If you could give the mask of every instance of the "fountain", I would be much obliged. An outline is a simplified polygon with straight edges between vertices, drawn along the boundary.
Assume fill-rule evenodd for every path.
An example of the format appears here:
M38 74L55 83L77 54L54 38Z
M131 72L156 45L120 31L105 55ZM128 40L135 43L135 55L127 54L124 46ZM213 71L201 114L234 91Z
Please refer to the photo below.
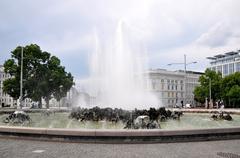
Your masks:
M90 82L92 87L90 87L90 95L95 96L97 101L96 101L98 106L103 107L121 108L131 110L135 108L142 109L146 109L152 107L159 107L160 103L156 96L154 96L151 92L147 90L148 77L146 73L147 67L147 63L146 61L147 57L143 50L138 49L142 47L135 41L134 43L131 39L133 39L127 33L125 24L121 21L120 21L117 28L116 33L114 40L111 40L106 47L102 48L98 39L97 33L95 35L96 47L95 51L92 55L90 65Z
M80 142L122 143L159 142L170 142L231 139L240 139L240 115L233 115L231 121L226 121L220 118L219 122L214 120L207 114L184 114L182 117L182 112L166 110L164 107L160 108L161 102L148 89L148 77L145 72L147 69L147 57L140 44L130 36L124 23L120 21L117 28L115 37L110 41L106 47L102 46L97 35L95 35L96 47L94 52L91 57L90 68L90 87L88 87L88 93L94 98L96 98L96 102L93 108L88 105L88 109L81 107L70 113L67 111L38 111L30 109L28 113L23 112L13 113L9 115L4 113L0 115L0 136L8 136L12 138L17 138L19 137L29 139ZM24 122L28 122L24 124L16 124ZM85 101L80 103L84 105ZM95 107L96 105L101 107ZM15 121L17 119L21 121Z

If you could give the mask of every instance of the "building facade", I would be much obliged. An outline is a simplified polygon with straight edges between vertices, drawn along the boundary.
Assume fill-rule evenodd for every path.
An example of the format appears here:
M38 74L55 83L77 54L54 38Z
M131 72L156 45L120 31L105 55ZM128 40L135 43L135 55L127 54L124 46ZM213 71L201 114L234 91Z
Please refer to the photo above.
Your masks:
M0 107L16 107L17 105L17 101L15 100L7 94L3 92L3 81L11 77L10 74L6 74L4 71L4 68L1 64L0 67Z
M190 104L194 106L196 105L195 101L194 100L194 95L193 90L194 92L195 87L199 85L199 81L198 83L199 77L204 73L188 71L187 70L186 74L182 71L169 71L162 69L154 69L156 70L151 70L148 72L149 78L148 89L154 93L158 98L160 100L161 100L163 105L168 107L172 107L177 106L175 105L181 106L182 102L185 106L185 104Z
M228 75L232 74L236 72L240 72L240 50L239 50L235 52L230 52L223 54L219 54L212 57L208 57L206 58L210 60L210 64L209 68L214 71L219 72L223 75L221 76L224 77Z

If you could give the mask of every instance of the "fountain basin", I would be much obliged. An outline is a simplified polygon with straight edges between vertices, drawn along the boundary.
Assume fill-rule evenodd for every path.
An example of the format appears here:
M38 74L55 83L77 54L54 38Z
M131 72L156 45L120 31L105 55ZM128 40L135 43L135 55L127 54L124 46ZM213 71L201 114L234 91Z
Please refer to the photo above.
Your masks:
M53 114L48 117L39 112L29 113L32 120L31 124L8 124L0 123L0 137L27 139L50 141L80 142L97 143L158 143L175 142L198 141L216 140L235 139L240 139L240 115L233 115L233 121L225 121L227 120L215 121L210 118L212 112L204 113L185 113L180 120L173 120L171 119L160 123L162 129L154 129L148 130L140 129L136 130L128 129L123 129L124 125L122 122L115 123L104 121L100 121L96 122L92 121L87 121L83 122L68 118L69 112L58 112ZM2 119L8 114L1 114L0 117Z
M178 142L201 141L217 140L236 139L240 139L240 127L226 128L197 129L179 130L118 130L86 129L67 129L57 128L53 129L49 128L40 128L18 127L12 127L0 126L0 137L9 138L15 138L46 141L56 141L71 142L94 143L165 143Z
M8 127L15 126L29 127L38 128L59 128L82 129L105 129L120 130L124 128L126 124L120 121L118 123L114 123L107 121L81 121L83 122L73 119L69 119L69 117L68 117L70 113L66 112L58 112L49 116L46 116L41 113L37 113L35 112L33 113L28 113L32 121L30 123L22 124L7 124L2 122L3 119L8 116L8 114L4 114L0 115L0 126L10 126ZM168 130L175 130L194 129L217 128L223 128L240 127L240 115L232 115L233 119L233 121L224 121L226 120L214 121L211 117L212 113L184 113L180 120L176 120L170 119L166 121L162 122L160 122L161 129Z

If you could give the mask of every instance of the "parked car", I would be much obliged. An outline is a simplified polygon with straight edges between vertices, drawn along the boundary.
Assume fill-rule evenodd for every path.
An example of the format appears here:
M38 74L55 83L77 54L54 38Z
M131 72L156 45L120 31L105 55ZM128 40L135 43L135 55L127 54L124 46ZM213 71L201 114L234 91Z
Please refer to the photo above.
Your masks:
M174 105L174 108L181 108L181 105L177 103Z
M10 107L10 104L6 104L2 103L2 108L6 107Z
M186 103L185 108L191 108L193 106L191 104L187 104Z

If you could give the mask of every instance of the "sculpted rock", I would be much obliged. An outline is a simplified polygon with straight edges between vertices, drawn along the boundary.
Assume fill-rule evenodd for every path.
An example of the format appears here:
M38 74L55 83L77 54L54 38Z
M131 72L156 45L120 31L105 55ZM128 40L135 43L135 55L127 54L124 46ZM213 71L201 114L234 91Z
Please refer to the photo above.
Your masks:
M156 122L158 121L152 121L147 124L147 129L155 129L160 128L160 125Z
M149 116L145 115L140 115L142 116L138 116L134 121L134 124L137 129L141 128L142 129L146 129L148 124L150 123L150 119Z
M12 122L13 123L23 123L27 121L29 122L31 121L30 117L26 112L22 111L15 111L15 112L9 115L4 121L6 123Z
M229 113L223 112L218 113L214 112L216 113L212 115L211 118L213 118L215 120L223 120L223 119L228 121L232 121L233 119Z
M232 116L231 118L230 114L227 114L223 116L224 119L228 121L232 121Z

